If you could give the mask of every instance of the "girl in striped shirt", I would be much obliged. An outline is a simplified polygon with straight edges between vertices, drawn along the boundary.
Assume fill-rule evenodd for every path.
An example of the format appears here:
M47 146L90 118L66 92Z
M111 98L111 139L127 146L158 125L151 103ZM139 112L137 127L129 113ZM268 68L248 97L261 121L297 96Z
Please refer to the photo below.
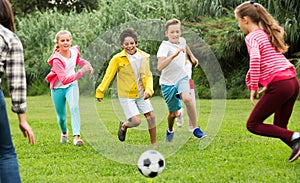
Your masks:
M299 92L299 84L296 75L295 67L286 59L283 53L287 52L288 48L284 41L284 31L262 5L254 2L253 0L242 3L235 10L235 16L240 28L246 35L245 39L250 59L249 69L246 78L246 83L250 92L250 102L254 107L247 122L247 129L254 134L281 139L285 143L292 149L292 153L289 159L290 162L296 160L300 153L300 136L299 132L295 132L287 129L288 122L292 113L293 107ZM273 124L266 124L262 122L272 115L274 114ZM264 94L255 106L254 97L259 98L259 94ZM262 87L261 91L258 87Z

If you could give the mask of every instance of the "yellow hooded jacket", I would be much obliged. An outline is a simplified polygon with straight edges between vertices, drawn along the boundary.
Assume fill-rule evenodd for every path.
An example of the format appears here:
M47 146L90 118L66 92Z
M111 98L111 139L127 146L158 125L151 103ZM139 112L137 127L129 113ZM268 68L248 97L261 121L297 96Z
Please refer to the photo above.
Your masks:
M135 75L128 58L125 50L124 50L114 56L110 61L109 66L107 67L105 75L102 81L99 85L96 90L96 98L103 98L105 93L116 74L117 74L117 80L118 96L124 98L139 98L138 86ZM149 64L150 59L150 55L138 49L137 51L142 54L143 58L140 68L140 76L144 88L144 92L148 92L152 96L154 92L153 89L153 79Z

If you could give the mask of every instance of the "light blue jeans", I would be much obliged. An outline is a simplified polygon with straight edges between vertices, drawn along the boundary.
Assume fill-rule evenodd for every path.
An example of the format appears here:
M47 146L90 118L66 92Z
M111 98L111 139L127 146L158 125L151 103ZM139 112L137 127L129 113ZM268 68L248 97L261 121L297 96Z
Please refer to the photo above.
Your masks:
M61 132L67 132L67 128L66 113L67 115L66 106L66 102L67 100L69 106L71 117L71 123L73 135L80 135L80 122L79 101L79 88L77 83L72 83L69 87L65 88L55 88L51 90L51 94L52 98L55 108L57 116L58 123L61 130Z
M7 114L6 105L4 98L4 96L2 90L0 90L0 183L19 183L21 182L17 157L14 146L12 140L10 131L10 127Z

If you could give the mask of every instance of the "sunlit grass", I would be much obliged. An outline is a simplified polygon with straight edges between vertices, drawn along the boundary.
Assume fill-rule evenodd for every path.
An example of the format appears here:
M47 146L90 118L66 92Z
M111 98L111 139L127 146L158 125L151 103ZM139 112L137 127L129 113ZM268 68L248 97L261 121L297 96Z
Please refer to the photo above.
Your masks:
M299 182L300 168L300 160L291 163L287 161L291 150L284 144L280 140L253 135L246 130L245 124L252 107L247 99L243 100L226 100L226 112L218 134L212 141L210 145L204 149L200 149L198 140L191 138L177 151L166 158L166 168L159 176L153 179L148 179L142 176L135 165L121 163L107 158L88 143L81 147L74 147L71 142L63 145L59 143L60 134L53 105L50 96L28 97L28 111L27 115L28 121L34 130L37 142L36 146L28 145L18 128L16 115L11 112L8 105L8 110L11 121L11 129L19 160L21 174L23 182L37 183L54 182L58 183L63 182L152 182L239 182ZM103 144L109 148L115 148L118 144L117 139L118 117L112 115L99 114L111 135L112 140L116 140L117 144ZM129 129L126 143L135 144L149 144L149 139L148 131L141 132L133 129ZM211 100L198 100L199 112L199 123L203 126L204 130L211 111ZM291 118L289 128L300 131L299 120L300 104L297 102ZM165 117L158 126L158 141L163 140L167 122ZM111 106L111 99L106 99L101 103L91 103L91 109L96 106L98 112L104 106ZM83 139L87 142L88 135L83 132ZM70 118L68 114L68 127L70 130ZM157 116L163 115L163 111L158 111ZM7 103L9 106L11 100L7 99ZM180 130L176 128L178 137ZM121 154L127 152L117 152Z

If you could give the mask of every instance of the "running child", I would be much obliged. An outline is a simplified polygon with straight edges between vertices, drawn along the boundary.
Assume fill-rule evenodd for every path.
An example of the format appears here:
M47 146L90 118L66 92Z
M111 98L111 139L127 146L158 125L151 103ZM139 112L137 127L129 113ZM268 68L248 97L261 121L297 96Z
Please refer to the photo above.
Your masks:
M53 101L57 116L58 123L61 131L60 143L68 143L68 132L66 120L66 102L68 102L69 107L71 115L72 132L74 137L73 142L74 146L79 146L83 145L83 141L80 137L80 124L79 101L79 88L77 80L84 75L85 72L89 72L91 77L93 73L93 69L90 63L80 57L79 48L78 46L71 47L72 43L72 37L70 32L66 30L61 30L56 34L55 39L56 46L54 52L48 60L49 65L52 66L50 73L46 77L46 81L50 83L51 95ZM75 72L75 66L78 65L82 68Z
M99 102L103 101L104 95L115 75L117 75L118 97L127 120L120 122L118 132L118 138L121 142L125 141L126 133L128 128L132 128L140 125L141 121L140 116L140 112L144 115L148 123L148 129L152 146L156 146L156 124L152 106L149 99L154 92L153 89L153 79L149 64L150 55L137 48L138 40L136 32L131 29L125 29L120 35L120 43L123 50L115 55L113 57L110 61L104 77L102 81L96 89L96 97Z
M295 67L287 60L283 54L288 51L288 47L284 41L284 31L262 5L251 0L240 4L235 10L235 16L240 28L246 35L245 40L250 58L250 67L246 76L246 83L250 92L250 102L254 107L247 122L247 129L251 132L255 134L268 137L279 138L291 148L292 152L289 158L289 162L296 160L300 153L300 136L299 132L295 132L287 129L287 128L292 111L299 92L299 84L296 75ZM274 114L273 124L265 124L264 121L273 114ZM254 98L259 98L259 94L264 94L255 105ZM262 89L258 90L261 85Z
M180 115L179 111L182 107L180 100L186 105L188 115L193 127L193 132L194 136L200 139L204 138L206 135L200 128L197 123L196 110L192 97L190 93L189 79L187 74L184 68L185 67L186 53L186 48L187 46L186 41L181 35L181 22L176 19L171 19L166 22L165 27L165 34L168 39L167 41L162 41L157 53L158 63L157 67L161 74L159 81L161 86L162 94L168 107L169 113L167 118L168 120L168 128L166 131L166 141L169 142L173 141L174 135L174 131L173 127L175 118Z

